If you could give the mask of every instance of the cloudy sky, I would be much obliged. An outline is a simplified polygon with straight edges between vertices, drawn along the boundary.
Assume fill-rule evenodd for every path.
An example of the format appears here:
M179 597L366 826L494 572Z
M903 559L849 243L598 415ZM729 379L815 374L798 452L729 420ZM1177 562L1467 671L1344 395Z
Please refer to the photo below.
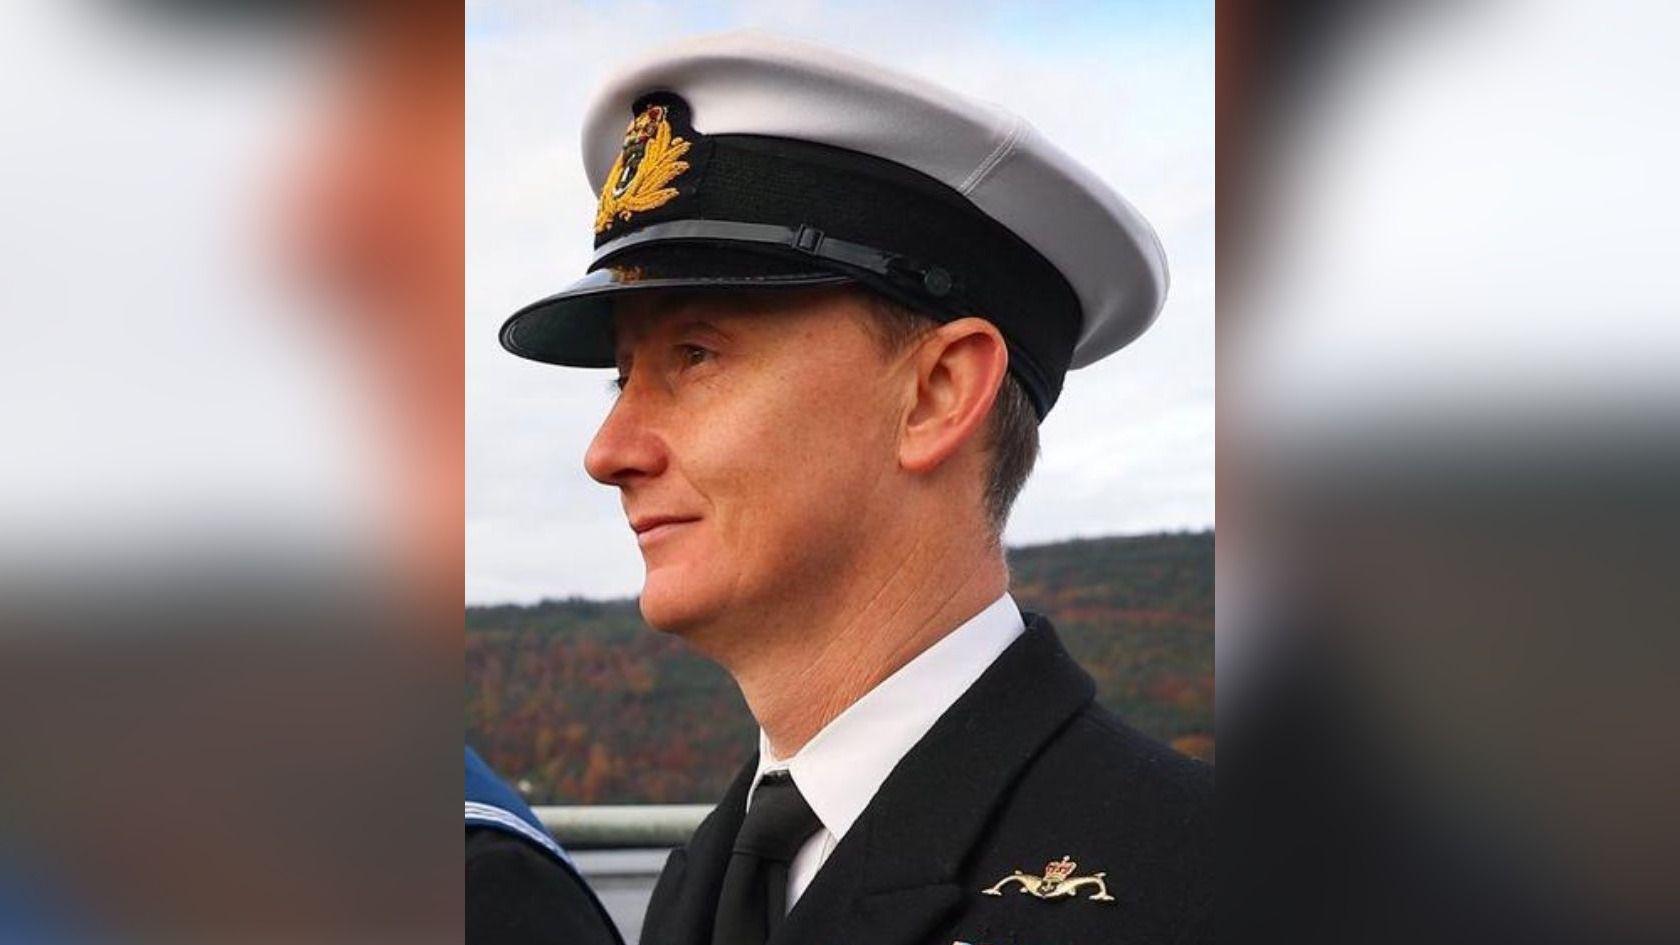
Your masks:
M1212 3L1146 0L1034 3L774 0L727 3L557 2L553 0L476 0L467 4L467 599L473 603L536 600L550 595L623 596L638 592L643 568L614 491L591 481L582 470L582 451L610 405L607 372L560 369L516 359L500 350L495 332L508 313L582 275L590 249L595 190L583 173L578 132L587 98L603 77L650 46L698 33L750 26L838 46L1020 112L1117 188L1155 225L1167 250L1173 282L1160 322L1119 355L1068 376L1065 393L1043 427L1043 458L1016 507L1006 538L1013 544L1211 525L1214 520L1214 120Z

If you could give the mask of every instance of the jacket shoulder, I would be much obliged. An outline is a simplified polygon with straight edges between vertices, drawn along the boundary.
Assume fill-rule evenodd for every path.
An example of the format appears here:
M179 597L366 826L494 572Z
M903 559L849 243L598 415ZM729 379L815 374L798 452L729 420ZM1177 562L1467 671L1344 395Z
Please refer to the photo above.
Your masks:
M1164 815L1175 814L1188 822L1211 816L1214 799L1214 770L1210 765L1182 754L1141 733L1094 702L1079 713L1046 747L1032 769L1079 771L1106 790L1125 794L1132 800Z
M1122 852L1130 859L1151 861L1159 868L1172 867L1165 875L1211 870L1214 811L1214 772L1211 766L1181 754L1137 731L1095 703L1082 710L1051 740L1024 773L1012 802L1058 813L1051 822L1080 826L1094 843Z

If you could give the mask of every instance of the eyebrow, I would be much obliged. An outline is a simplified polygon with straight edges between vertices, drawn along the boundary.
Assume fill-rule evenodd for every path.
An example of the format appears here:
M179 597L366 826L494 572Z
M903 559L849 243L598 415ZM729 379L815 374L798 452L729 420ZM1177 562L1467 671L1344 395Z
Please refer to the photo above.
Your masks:
M724 340L732 338L732 334L721 327L710 318L699 316L679 316L677 321L666 330L674 335L697 330L713 334ZM634 338L628 345L623 339L623 334L615 330L615 359L620 363L630 358L629 351L634 347Z
M729 333L709 319L700 317L690 317L676 324L673 329L677 333L681 333L696 330L702 330L726 339L730 337Z

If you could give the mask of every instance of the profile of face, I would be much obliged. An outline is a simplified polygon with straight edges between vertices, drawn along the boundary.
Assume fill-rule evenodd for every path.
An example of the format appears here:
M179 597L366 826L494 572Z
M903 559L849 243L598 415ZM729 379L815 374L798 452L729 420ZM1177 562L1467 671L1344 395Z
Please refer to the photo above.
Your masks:
M866 302L856 291L830 289L728 294L651 295L619 305L615 319L621 391L584 457L590 476L617 489L647 567L640 607L654 628L702 638L726 616L738 634L743 621L788 614L790 606L819 606L821 597L869 545L871 524L892 500L903 415L905 360L888 356L863 319Z

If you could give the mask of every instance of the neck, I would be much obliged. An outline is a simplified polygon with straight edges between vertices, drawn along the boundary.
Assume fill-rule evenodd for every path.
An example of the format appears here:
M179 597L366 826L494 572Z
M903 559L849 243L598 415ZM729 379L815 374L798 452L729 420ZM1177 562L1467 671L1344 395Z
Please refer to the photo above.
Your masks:
M953 542L916 545L876 567L857 569L863 577L825 596L834 606L792 614L772 625L797 628L798 633L783 633L725 661L777 758L788 758L801 749L816 733L874 687L1000 597L1007 589L1007 569L1000 549L993 545L963 555Z

